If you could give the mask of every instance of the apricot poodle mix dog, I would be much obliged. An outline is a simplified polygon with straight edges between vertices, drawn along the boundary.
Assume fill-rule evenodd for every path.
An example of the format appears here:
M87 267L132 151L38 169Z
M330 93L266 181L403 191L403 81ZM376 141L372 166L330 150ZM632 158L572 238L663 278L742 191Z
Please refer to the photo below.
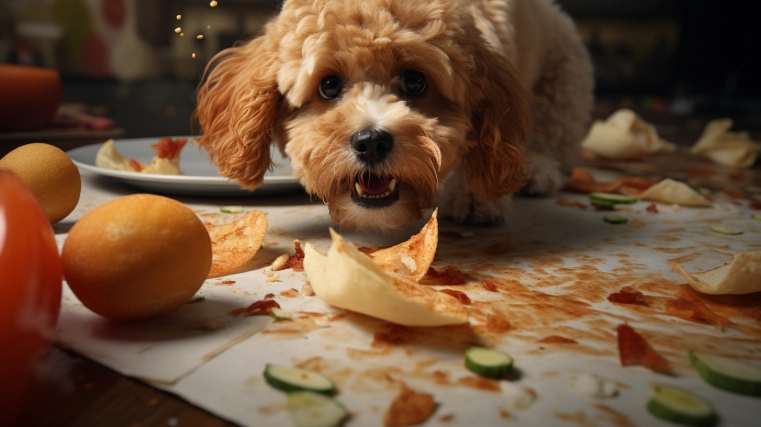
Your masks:
M197 139L224 176L251 190L261 183L270 164L270 146L275 145L291 159L294 172L307 191L326 202L333 220L344 228L390 231L421 217L422 210L438 204L443 214L459 222L495 224L505 221L511 192L545 196L563 187L589 120L592 101L593 74L588 56L571 20L549 0L286 0L279 14L267 24L262 34L247 43L222 51L211 61L199 90L196 114L202 135Z

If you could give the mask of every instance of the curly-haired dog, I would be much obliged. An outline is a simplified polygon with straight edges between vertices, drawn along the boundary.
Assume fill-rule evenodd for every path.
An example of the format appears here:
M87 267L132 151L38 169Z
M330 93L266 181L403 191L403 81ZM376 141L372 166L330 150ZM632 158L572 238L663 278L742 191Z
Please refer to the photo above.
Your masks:
M507 212L508 195L517 191L541 196L562 188L588 123L592 101L593 74L588 56L571 20L549 0L287 0L278 15L267 24L262 34L247 43L222 51L211 61L198 94L197 118L203 134L196 141L206 149L222 175L251 190L261 183L270 163L270 146L274 143L290 158L295 174L308 192L327 202L332 219L343 227L389 231L421 217L421 212L437 202L444 215L461 222L501 224Z

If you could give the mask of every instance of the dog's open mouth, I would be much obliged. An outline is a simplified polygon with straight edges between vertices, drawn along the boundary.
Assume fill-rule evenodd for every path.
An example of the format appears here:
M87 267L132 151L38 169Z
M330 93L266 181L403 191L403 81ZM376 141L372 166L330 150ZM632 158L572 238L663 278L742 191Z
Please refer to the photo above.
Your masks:
M379 208L389 206L399 200L399 190L396 178L385 176L380 176L373 173L359 174L354 183L354 188L352 192L352 200L357 204L366 208Z

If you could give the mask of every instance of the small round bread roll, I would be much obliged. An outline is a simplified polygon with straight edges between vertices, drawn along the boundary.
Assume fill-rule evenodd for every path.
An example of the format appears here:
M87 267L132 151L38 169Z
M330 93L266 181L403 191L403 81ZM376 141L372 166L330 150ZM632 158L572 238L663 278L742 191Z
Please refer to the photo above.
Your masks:
M71 213L76 207L80 197L81 187L81 177L78 169L66 153L54 146L43 143L31 143L19 147L10 152L0 160L0 168L12 170L23 181L43 209L47 218L51 223L55 223L63 219Z
M212 257L210 237L202 222L190 208L172 199L154 195L138 194L120 198L104 204L83 216L72 228L63 246L62 256L65 278L70 288L87 308L105 317L120 320L138 320L152 318L174 311L189 301L202 285L210 270Z

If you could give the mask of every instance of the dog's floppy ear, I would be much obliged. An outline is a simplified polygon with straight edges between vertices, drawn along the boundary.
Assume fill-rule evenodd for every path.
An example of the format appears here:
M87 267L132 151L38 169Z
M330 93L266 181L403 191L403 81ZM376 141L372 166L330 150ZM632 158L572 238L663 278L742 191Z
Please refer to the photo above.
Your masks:
M194 113L202 134L195 141L207 150L211 161L218 166L221 175L237 181L242 188L252 189L262 182L264 174L271 165L270 148L275 133L276 119L282 97L278 90L276 78L278 66L276 48L278 43L272 43L266 34L243 45L224 50L217 54L208 65L197 95L197 107Z
M476 70L471 79L475 103L472 107L472 120L475 143L464 160L464 170L468 187L478 195L488 200L493 200L503 195L510 194L520 189L525 183L525 152L531 125L529 101L531 94L522 84L518 72L506 59L502 54L494 52L481 43L474 55Z

